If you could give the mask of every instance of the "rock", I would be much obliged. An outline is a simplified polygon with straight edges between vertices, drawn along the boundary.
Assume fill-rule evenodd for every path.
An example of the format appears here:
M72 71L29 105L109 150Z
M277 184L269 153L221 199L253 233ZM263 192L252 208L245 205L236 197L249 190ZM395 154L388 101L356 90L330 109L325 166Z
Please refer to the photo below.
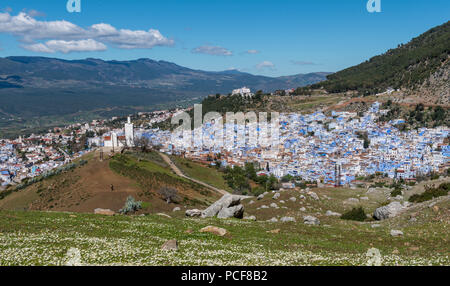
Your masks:
M176 212L181 210L181 208L177 207L176 206L173 210L173 212Z
M311 225L319 225L320 223L319 219L315 218L317 217L311 216L304 216L304 224Z
M184 232L187 234L192 234L193 232L193 230L192 229L188 229Z
M300 199L304 200L305 199L307 198L303 195L300 195Z
M205 232L211 233L220 236L224 236L228 233L225 229L213 226L208 226L201 229L200 228L200 232L204 233Z
M313 198L315 200L319 200L319 199L318 195L314 192L310 191L311 192L306 193Z
M266 232L268 233L276 234L280 233L280 229L276 229L272 230Z
M296 202L297 199L295 197L291 197L289 200L293 202Z
M399 254L400 253L398 249L394 249L392 252L392 254Z
M403 236L403 232L399 230L391 230L390 232L391 236L395 237L402 236Z
M262 200L264 198L264 194L262 194L258 196L257 199L258 200Z
M274 217L271 219L267 221L269 222L278 222L278 219Z
M268 207L269 206L263 205L259 208L264 209L270 208Z
M245 219L243 220L249 220L254 221L258 220L256 218L256 216L248 216L243 218Z
M432 208L433 211L435 212L439 212L439 207L436 205L435 204Z
M163 244L161 248L162 250L171 251L178 251L178 244L177 240L168 240Z
M409 222L417 222L417 218L413 217L412 216L409 220Z
M172 217L166 214L162 213L157 213L158 216L162 216L168 218L172 218Z
M277 204L276 203L272 203L271 202L270 207L275 208L279 208Z
M280 200L280 203L283 204L286 202L284 200Z
M115 212L109 209L104 209L98 208L94 210L94 214L103 215L111 216L115 215Z
M399 202L393 202L388 205L376 209L373 216L375 219L380 220L386 219L394 217L400 213L404 208Z
M228 194L226 195L225 195L220 199L214 203L209 207L202 212L201 217L204 218L214 217L217 216L222 209L230 208L236 206L240 204L241 198L242 197Z
M283 217L279 220L282 222L296 222L295 218L291 217Z
M301 207L299 210L303 212L307 211L306 210L306 208L305 207Z
M366 201L370 199L367 197L361 197L360 200L366 200Z
M217 218L223 218L221 219L229 218L233 218L231 217L238 218L242 218L244 213L244 206L241 204L236 206L225 208L224 208L217 214Z
M255 203L252 199L248 204L250 205Z
M371 228L376 228L380 227L380 224L373 224L372 223Z
M197 209L194 209L190 210L186 210L185 215L188 217L200 217L202 213L202 211Z
M279 198L280 197L280 193L275 193L273 197L271 198L274 199L275 199L275 200Z
M334 212L330 210L329 210L324 214L327 216L333 216L340 217L341 215L340 213Z

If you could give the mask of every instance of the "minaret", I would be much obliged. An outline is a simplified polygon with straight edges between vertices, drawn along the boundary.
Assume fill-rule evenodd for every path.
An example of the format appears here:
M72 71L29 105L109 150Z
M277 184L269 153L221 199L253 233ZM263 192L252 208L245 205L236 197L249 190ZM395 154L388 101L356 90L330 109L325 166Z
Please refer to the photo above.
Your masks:
M133 147L134 145L134 126L132 122L131 124L131 119L129 116L125 125L125 133L126 145L129 147Z

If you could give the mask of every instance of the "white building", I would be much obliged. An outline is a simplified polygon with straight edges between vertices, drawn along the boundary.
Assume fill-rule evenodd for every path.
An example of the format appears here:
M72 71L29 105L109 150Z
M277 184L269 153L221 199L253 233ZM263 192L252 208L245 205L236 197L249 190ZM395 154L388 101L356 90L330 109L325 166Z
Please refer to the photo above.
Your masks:
M243 87L239 89L235 89L232 91L232 95L236 95L239 94L244 97L245 95L245 97L249 96L253 96L253 94L252 94L250 89L246 87Z

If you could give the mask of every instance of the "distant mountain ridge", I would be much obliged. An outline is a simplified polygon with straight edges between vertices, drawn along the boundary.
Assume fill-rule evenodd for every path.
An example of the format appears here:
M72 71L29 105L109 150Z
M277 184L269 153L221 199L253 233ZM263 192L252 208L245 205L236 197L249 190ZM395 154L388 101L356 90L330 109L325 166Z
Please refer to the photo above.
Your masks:
M2 109L13 115L19 115L24 117L35 116L64 114L101 108L109 108L125 106L148 106L203 97L209 94L222 93L229 93L233 89L246 86L255 91L259 90L270 91L281 89L293 88L310 84L323 80L328 73L314 73L275 78L250 74L235 70L215 72L190 69L167 61L157 61L149 59L142 59L126 61L106 61L98 59L69 60L41 57L9 57L0 59L0 98L5 104ZM12 96L15 100L6 100Z

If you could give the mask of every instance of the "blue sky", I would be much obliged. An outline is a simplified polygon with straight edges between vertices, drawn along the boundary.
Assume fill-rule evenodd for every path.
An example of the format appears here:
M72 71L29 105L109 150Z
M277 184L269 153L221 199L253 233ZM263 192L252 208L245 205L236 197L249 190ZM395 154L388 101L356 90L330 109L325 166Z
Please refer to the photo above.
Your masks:
M0 57L21 55L55 57L68 59L93 58L124 60L142 58L170 61L189 68L217 71L235 68L249 73L277 76L320 71L334 72L361 62L409 40L433 27L450 20L450 0L381 0L382 13L369 13L366 8L367 0L171 0L126 0L81 0L82 13L69 13L66 8L67 0L2 0L0 6ZM63 19L68 27L61 25Z

